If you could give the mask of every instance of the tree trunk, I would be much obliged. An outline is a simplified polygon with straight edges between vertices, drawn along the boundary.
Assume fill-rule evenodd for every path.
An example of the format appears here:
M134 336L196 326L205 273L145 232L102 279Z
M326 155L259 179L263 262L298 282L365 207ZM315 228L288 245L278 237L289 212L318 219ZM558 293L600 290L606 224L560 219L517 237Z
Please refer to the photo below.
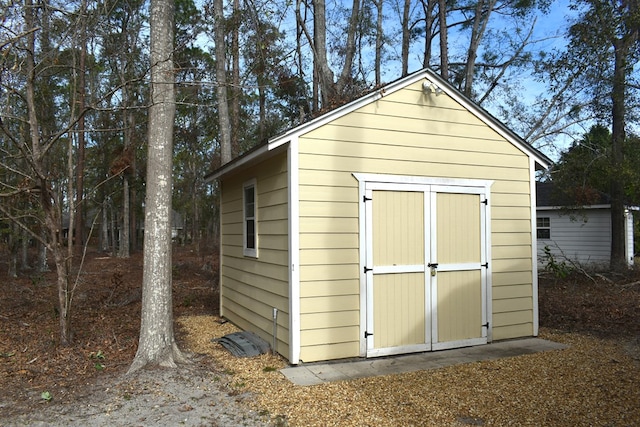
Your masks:
M7 272L8 277L13 278L17 278L17 253L12 251L9 255L9 264Z
M232 160L232 152L230 130L229 106L227 97L226 64L225 30L222 0L214 0L214 31L217 87L216 89L218 108L218 114L220 133L220 144L221 164L224 165Z
M410 46L410 24L409 20L410 16L410 12L411 0L405 0L403 8L402 27L401 57L401 73L402 77L408 75L408 61Z
M46 243L45 245L46 239L46 232L43 228L40 235L42 239L37 242L39 242L38 255L38 259L37 272L49 272L48 259L48 249Z
M381 67L383 47L383 12L383 0L374 0L374 4L376 7L377 18L376 23L376 33L375 56L375 85L377 86L381 84Z
M76 170L76 200L75 205L76 209L75 246L77 254L81 252L84 242L84 205L83 201L84 195L85 153L85 116L84 112L85 106L86 87L85 82L85 68L87 47L86 34L86 0L83 0L80 8L81 20L81 29L80 33L81 41L78 71L78 114L80 114L76 128L78 132L78 146Z
M52 190L48 178L49 174L44 169L45 152L41 143L40 125L36 111L36 100L35 93L36 81L35 58L36 45L35 32L27 34L26 65L26 81L25 90L29 128L31 155L31 166L34 172L39 195L40 206L43 211L45 228L48 234L48 239L43 240L54 255L57 274L57 285L59 301L60 344L64 346L69 345L71 340L70 321L70 315L69 311L72 291L69 287L69 266L61 240L62 220L61 213L57 204L58 200ZM35 28L35 15L37 11L31 0L26 0L24 13L27 29Z
M316 75L320 104L320 108L325 108L330 105L335 96L334 91L334 75L328 65L326 42L326 7L325 0L317 0L313 2L314 29L313 40L314 63L315 77Z
M150 364L171 367L175 367L177 362L186 362L186 359L177 346L174 335L172 301L172 262L171 231L173 134L175 113L175 81L173 61L173 28L174 6L173 0L151 0L150 12L151 104L149 114L147 167L147 190L145 204L145 221L141 323L139 343L137 353L128 372L131 373Z
M108 213L109 205L107 199L105 198L102 203L102 209L101 233L100 246L102 252L109 252L109 222Z
M8 277L13 278L17 278L17 269L18 247L18 227L14 224L10 224L8 236L7 241L7 245L9 253L9 264L7 273Z
M614 72L611 96L612 100L612 154L611 159L612 171L622 171L624 155L623 148L626 135L625 129L626 121L625 103L626 83L626 76L628 71L627 60L630 48L638 37L636 32L635 38L613 39L614 53ZM611 174L611 251L610 268L614 271L624 271L628 266L625 254L625 239L624 188L623 175L615 172Z
M434 12L435 6L439 0L422 0L422 4L423 8L425 24L425 41L423 63L423 67L426 68L430 66L432 54L433 32L433 27L435 19Z
M129 240L129 245L130 251L136 252L139 246L137 237L138 221L136 211L138 196L136 189L130 185L129 192L130 192L129 209L130 213ZM134 164L135 162L135 154L134 156ZM135 167L132 168L135 170Z
M197 251L200 256L200 249L201 241L202 237L200 232L201 228L200 223L200 219L199 202L200 198L195 196L197 194L194 189L192 200L192 207L193 217L192 226L191 239L196 245Z
M446 0L438 0L439 14L439 21L440 55L440 73L443 78L448 81L449 79L448 52L448 38L447 19Z
M119 249L118 256L121 258L129 258L130 256L130 199L129 180L127 174L127 170L123 174L123 197L122 224L119 245Z
M72 337L71 332L71 318L70 314L73 291L69 282L70 264L70 258L66 257L66 252L60 241L59 237L52 237L51 245L56 267L59 305L60 343L63 347L71 344Z
M134 148L135 140L136 116L131 111L129 122L131 129L130 144L129 148L130 152L130 162L128 180L128 191L129 195L128 204L128 224L128 256L138 248L137 237L137 223L136 208L138 198L134 183L137 175L135 146Z
M117 254L117 244L119 235L117 231L117 214L113 204L113 200L110 200L109 207L110 218L111 250L111 255L115 257Z
M240 44L239 40L240 26L240 13L241 13L239 0L233 0L233 7L234 21L232 31L231 53L232 57L232 89L231 112L231 158L234 158L240 154L239 134L240 128L240 99L242 95L240 77Z
M468 97L472 96L473 83L474 83L475 68L479 46L487 27L490 16L495 6L497 0L478 0L475 11L467 56L464 74L464 84L462 92Z
M29 262L29 255L28 251L29 249L30 235L26 230L21 230L21 270L26 271L31 269Z
M123 134L124 143L123 156L127 162L127 166L122 172L123 184L122 227L121 227L118 256L121 258L129 258L131 246L131 200L130 177L134 176L134 161L135 155L133 146L134 144L135 118L133 112L125 108L123 112L123 123L124 127ZM133 98L130 94L130 90L125 83L124 90L124 97L123 102L126 107L133 104ZM122 76L123 82L126 76Z
M334 97L340 97L339 101L344 101L343 96L344 90L347 84L352 78L353 58L354 60L356 49L356 34L358 29L358 25L360 13L360 0L353 0L351 13L347 35L344 57L344 64L334 90ZM334 77L332 73L330 77Z
M305 70L304 61L302 50L303 43L302 38L304 36L312 50L313 57L312 80L312 97L310 106L312 112L318 111L320 102L319 97L319 81L316 58L316 48L314 42L314 40L310 34L306 25L308 8L306 3L304 3L304 15L303 15L301 6L303 5L303 0L296 0L296 6L295 10L296 18L296 49L299 80L304 81L304 68ZM301 111L301 122L304 121L304 115Z

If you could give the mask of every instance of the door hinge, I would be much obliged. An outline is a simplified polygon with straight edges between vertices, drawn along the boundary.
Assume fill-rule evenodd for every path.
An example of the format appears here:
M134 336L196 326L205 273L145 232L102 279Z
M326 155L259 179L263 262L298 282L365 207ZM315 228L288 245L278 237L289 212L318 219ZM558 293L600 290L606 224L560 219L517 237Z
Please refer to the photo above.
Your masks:
M489 327L489 322L486 323L480 326L487 328L488 331Z
M364 270L364 274L367 274L368 272L374 270L371 268L367 268L365 265Z
M365 196L363 196L363 202L371 201L372 199L373 198L369 198Z
M481 265L483 267L488 268L489 264L487 261L486 263Z
M481 202L481 203L487 205L488 205L488 199L486 199Z
M366 330L364 333L364 338L367 339L368 337L373 335L373 333L368 333Z

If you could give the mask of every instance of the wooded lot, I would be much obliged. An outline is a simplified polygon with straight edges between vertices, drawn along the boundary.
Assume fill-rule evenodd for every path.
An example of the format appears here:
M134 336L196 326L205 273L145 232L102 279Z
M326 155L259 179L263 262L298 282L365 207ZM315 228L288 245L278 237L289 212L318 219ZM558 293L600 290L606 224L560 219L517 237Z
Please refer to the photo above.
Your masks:
M147 2L140 0L0 0L0 246L9 259L1 272L15 278L21 272L55 268L57 280L56 312L60 329L54 341L65 346L73 341L72 308L83 301L77 295L87 245L124 260L142 249L147 191L151 186L148 163L154 125L173 127L173 134L159 141L172 151L172 210L163 213L175 243L193 242L197 251L217 241L217 185L205 185L204 175L273 136L384 84L423 67L433 68L462 93L499 118L531 144L553 157L579 138L596 122L610 129L610 143L601 155L607 159L614 236L621 232L622 205L638 195L634 174L617 174L628 162L625 144L637 144L639 100L640 10L637 0L573 0L568 7L546 0L431 0L327 2L321 1L208 1ZM153 85L173 85L176 94L173 103L175 114L164 114L158 122L150 121ZM173 36L164 44L174 47L160 59L152 52L154 19L173 28ZM613 238L611 268L620 268L620 239ZM166 79L155 79L152 70L165 60L173 65L162 71ZM160 19L154 5L172 6ZM568 17L550 26L543 23L566 13Z

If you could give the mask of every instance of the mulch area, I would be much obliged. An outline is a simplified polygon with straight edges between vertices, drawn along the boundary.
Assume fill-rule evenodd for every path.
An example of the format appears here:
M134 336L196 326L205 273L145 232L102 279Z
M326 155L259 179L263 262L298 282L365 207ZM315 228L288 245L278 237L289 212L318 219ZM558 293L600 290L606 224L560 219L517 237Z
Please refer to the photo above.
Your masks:
M183 348L201 355L230 377L228 384L230 394L253 394L253 409L268 417L277 425L601 425L640 425L640 287L640 270L625 276L591 275L592 279L577 275L561 280L548 276L541 277L539 293L541 337L569 344L570 349L422 372L306 387L292 386L277 370L286 365L282 358L268 355L247 359L235 359L210 339L235 330L231 324L222 324L217 316L218 300L215 255L200 256L191 247L176 247L174 251L174 311L177 337ZM142 257L139 252L128 259L114 258L90 251L76 294L73 310L73 346L59 347L55 280L54 273L23 272L18 279L6 278L6 265L0 255L0 293L0 418L32 411L40 405L49 405L41 393L48 392L55 403L68 403L81 400L91 386L124 374L135 354L139 330Z
M640 284L638 271L624 276L597 276L596 282L577 275L560 281L543 275L540 282L540 301L541 338L568 344L568 349L396 375L391 375L303 387L293 385L277 371L287 365L281 358L269 355L245 359L232 358L222 349L211 344L210 335L221 336L236 330L229 324L220 324L214 316L191 316L178 319L187 347L214 360L235 378L230 384L232 389L255 394L253 409L267 415L281 425L310 426L385 426L389 425L454 426L623 426L640 425Z

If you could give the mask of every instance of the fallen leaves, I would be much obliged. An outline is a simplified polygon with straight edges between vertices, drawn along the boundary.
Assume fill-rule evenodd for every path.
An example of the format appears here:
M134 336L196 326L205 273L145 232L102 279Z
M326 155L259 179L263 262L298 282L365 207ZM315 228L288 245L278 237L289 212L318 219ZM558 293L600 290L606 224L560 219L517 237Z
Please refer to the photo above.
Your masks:
M637 277L625 279L620 285L609 279L595 283L574 278L564 282L540 281L540 305L541 337L568 344L568 349L427 371L302 387L291 384L279 371L287 362L272 354L249 358L234 358L222 347L210 340L239 330L229 323L221 324L215 314L218 304L213 273L202 273L198 256L176 254L177 267L174 272L174 295L178 337L182 347L192 352L206 355L215 368L198 378L205 394L222 385L238 400L250 394L253 409L270 417L275 425L308 426L369 426L392 425L460 426L471 425L498 426L585 426L640 425L640 288ZM87 277L82 286L87 298L76 306L73 327L76 333L76 345L68 348L56 347L57 321L51 309L55 296L55 286L27 280L2 284L3 297L0 301L0 406L4 412L11 410L4 402L16 401L24 406L18 410L27 411L47 390L57 402L79 398L74 392L109 375L122 375L136 351L140 304L136 302L118 308L106 303L119 291L123 296L140 285L141 258L135 254L129 261L100 257L87 264ZM197 404L216 407L217 412L225 412L225 406L208 395ZM198 405L189 400L179 411L191 414L197 411ZM140 391L132 389L121 395L123 403ZM111 279L117 271L120 277L115 285ZM95 363L104 364L104 371L96 370Z
M295 386L273 368L287 366L281 357L266 355L250 358L234 358L221 346L210 340L238 330L228 323L222 325L215 316L186 316L178 319L184 342L191 351L208 355L230 375L228 386L236 392L254 393L254 409L295 426L350 426L407 425L448 426L476 425L493 426L566 426L640 425L640 365L626 348L624 339L607 339L559 330L542 328L542 338L570 345L568 349L449 367L441 369L331 383L307 387Z

